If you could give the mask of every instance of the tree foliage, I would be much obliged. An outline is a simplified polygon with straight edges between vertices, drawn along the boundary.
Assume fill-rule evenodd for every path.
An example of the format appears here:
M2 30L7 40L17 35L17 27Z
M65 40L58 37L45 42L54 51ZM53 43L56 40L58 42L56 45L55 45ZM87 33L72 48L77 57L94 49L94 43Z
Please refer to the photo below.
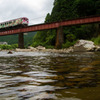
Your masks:
M54 6L51 13L52 14L48 13L45 19L45 23L47 23L59 21L65 20L72 19L80 17L84 17L88 16L99 15L100 13L100 0L54 0L54 4L53 4ZM94 37L94 36L98 36L98 34L96 33L98 29L97 28L98 24L94 24L92 25L82 25L67 27L63 28L64 37L64 41L65 40L63 45L64 47L68 47L74 43L78 39L90 39ZM36 46L40 45L47 46L52 46L50 45L54 46L55 44L56 30L47 30L45 31L41 31L37 32L37 33L33 39L33 44L31 45Z

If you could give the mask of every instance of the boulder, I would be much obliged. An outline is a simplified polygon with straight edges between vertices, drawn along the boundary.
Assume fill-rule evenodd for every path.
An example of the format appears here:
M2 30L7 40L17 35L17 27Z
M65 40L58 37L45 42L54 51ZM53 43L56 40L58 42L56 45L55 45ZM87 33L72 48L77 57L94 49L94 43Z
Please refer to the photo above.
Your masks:
M31 51L36 51L37 49L33 47L30 46L27 48L33 50Z
M94 42L86 40L78 40L76 44L74 45L73 50L74 51L81 51L79 52L84 51L95 51L96 47L94 44Z
M46 48L42 46L38 46L37 48L36 46L36 49L41 50L45 50Z
M96 46L95 52L96 51L100 51L100 46Z

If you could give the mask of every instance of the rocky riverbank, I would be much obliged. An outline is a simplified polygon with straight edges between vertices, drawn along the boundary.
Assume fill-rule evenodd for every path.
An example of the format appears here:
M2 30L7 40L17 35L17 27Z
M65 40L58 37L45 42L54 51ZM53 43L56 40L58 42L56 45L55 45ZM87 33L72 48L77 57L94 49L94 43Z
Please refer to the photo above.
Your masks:
M63 53L76 52L93 52L100 51L100 46L93 45L95 44L91 41L85 40L78 40L76 44L73 46L69 48L63 49L46 49L45 47L41 46L35 47L37 48L32 47L28 47L28 49L20 49L18 48L14 51L19 52L49 52L53 53L51 52L59 53Z
M40 49L42 50L34 48L32 49L17 49L14 51L19 52L49 52L54 53L52 52L59 53L65 53L74 52L72 51L73 49L72 48L66 49Z

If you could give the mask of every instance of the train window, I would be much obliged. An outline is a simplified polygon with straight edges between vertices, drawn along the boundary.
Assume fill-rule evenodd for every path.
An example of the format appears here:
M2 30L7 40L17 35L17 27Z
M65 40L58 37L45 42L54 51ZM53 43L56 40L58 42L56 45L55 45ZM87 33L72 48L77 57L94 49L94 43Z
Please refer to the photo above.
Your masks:
M27 21L27 18L25 18L23 19Z

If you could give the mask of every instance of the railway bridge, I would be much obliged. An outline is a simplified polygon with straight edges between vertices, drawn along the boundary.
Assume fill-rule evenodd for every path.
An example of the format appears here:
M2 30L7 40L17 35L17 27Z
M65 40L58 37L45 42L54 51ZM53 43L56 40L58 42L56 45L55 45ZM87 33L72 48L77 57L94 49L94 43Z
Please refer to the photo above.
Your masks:
M63 37L64 39L63 34L63 27L65 26L80 25L85 24L100 23L100 16L91 16L93 17L78 18L79 19L66 20L57 22L49 23L40 24L28 26L23 28L20 28L20 27L16 29L12 29L3 31L0 31L0 36L9 35L15 34L19 34L19 38L18 43L19 48L24 48L24 38L23 33L37 31L45 30L52 29L57 29L56 41L55 46L57 48L61 48L62 44L64 40Z

